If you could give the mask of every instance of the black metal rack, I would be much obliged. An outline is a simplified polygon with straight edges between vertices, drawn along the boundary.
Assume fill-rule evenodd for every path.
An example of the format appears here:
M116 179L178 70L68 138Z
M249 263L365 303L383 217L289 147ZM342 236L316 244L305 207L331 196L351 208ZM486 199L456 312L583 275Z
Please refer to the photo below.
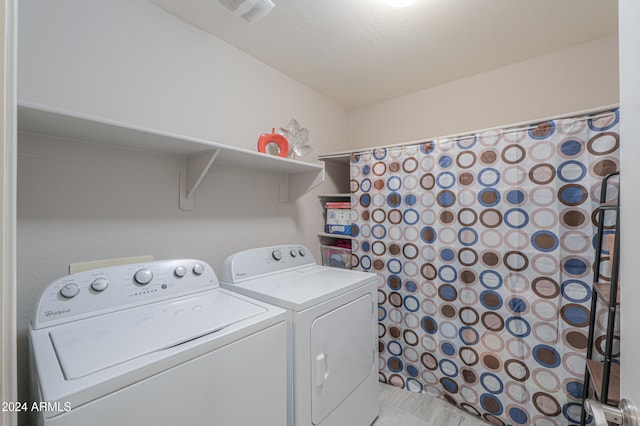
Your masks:
M619 364L613 363L613 348L615 336L615 323L617 312L619 308L619 285L618 281L620 237L619 222L619 197L613 202L607 202L610 179L619 175L619 172L613 172L604 178L601 185L600 198L600 204L597 214L597 231L595 245L595 257L593 267L593 285L590 316L584 385L582 400L583 406L580 425L585 426L587 414L584 408L584 402L589 396L590 389L593 388L595 398L601 402L613 406L618 406L620 399L620 371ZM604 357L600 359L594 359L594 345L597 307L599 303L607 307L607 315ZM605 221L608 212L616 217L613 227L613 243L609 248L610 282L607 281L601 270L602 263L605 258L602 253L605 237Z

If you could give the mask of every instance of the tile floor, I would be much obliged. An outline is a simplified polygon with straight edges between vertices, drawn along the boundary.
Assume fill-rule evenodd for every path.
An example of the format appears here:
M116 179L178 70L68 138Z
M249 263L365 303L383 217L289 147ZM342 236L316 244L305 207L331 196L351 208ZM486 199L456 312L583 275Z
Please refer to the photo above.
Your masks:
M487 426L489 423L471 415L441 399L405 390L387 384L379 383L380 413L379 417L371 426Z

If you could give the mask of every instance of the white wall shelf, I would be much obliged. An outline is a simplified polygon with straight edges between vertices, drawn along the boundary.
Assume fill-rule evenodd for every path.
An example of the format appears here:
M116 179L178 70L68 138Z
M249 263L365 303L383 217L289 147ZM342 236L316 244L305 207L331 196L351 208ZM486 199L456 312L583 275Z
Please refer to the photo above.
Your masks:
M180 209L191 211L194 207L194 196L205 175L214 164L221 164L249 170L265 171L280 174L278 199L283 202L298 198L320 184L324 181L324 163L314 164L288 159L191 137L145 128L101 118L61 110L28 102L18 101L18 131L63 138L73 140L148 151L162 152L183 157L185 162L180 171Z

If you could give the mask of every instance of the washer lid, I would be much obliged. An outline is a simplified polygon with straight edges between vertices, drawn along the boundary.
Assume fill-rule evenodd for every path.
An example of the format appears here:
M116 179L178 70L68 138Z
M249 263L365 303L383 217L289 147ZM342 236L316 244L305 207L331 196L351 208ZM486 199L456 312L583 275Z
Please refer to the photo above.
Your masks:
M304 268L245 281L237 284L221 282L223 287L258 299L271 304L296 311L300 311L345 293L366 284L377 282L377 275L369 273L316 265L308 268Z
M49 334L66 380L76 379L144 355L178 345L205 335L213 333L241 320L266 312L265 308L216 290L212 290L189 296L78 321L53 328Z

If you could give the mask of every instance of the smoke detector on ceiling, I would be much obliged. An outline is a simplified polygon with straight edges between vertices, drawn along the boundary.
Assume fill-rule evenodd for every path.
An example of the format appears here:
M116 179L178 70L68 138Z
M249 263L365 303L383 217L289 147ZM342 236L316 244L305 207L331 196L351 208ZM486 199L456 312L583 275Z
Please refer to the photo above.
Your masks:
M258 21L268 14L274 7L274 3L270 0L217 0L221 5L232 12L233 14L242 18L251 23Z

